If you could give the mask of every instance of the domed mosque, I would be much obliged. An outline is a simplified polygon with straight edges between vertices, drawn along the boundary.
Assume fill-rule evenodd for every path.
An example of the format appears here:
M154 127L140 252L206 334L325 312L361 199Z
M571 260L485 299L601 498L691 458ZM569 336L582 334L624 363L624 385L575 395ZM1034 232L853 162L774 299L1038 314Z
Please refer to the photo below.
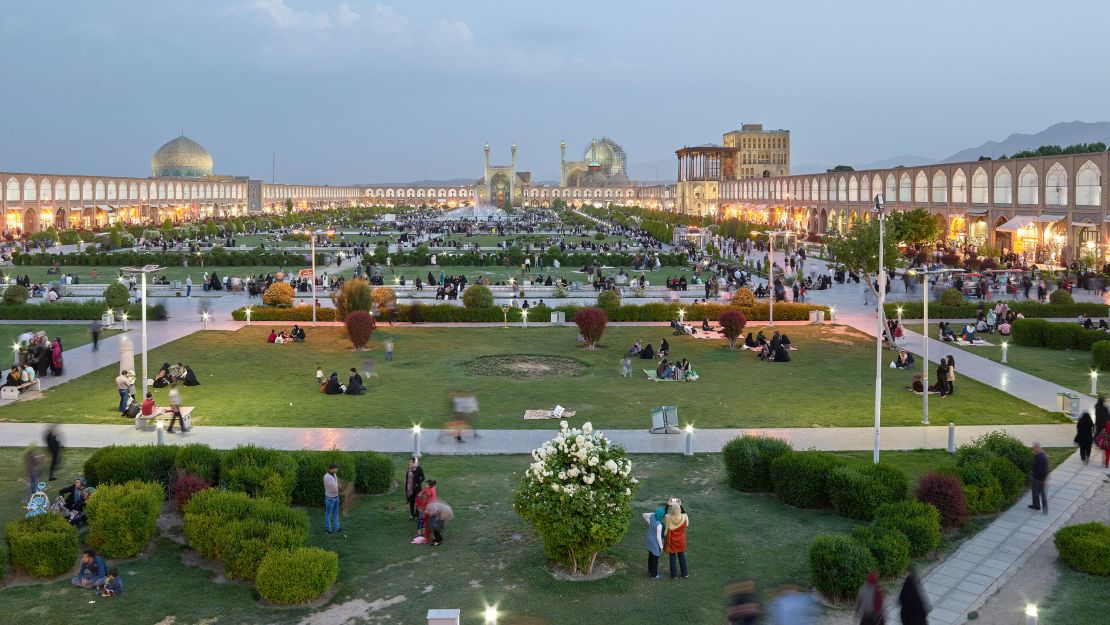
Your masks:
M631 184L627 175L627 156L622 147L614 141L606 137L591 140L590 146L585 149L583 161L566 161L566 143L561 143L562 153L561 186L570 187L623 187Z
M172 177L195 178L209 177L213 175L213 160L211 154L198 143L182 135L166 143L157 150L151 160L152 172L153 177Z

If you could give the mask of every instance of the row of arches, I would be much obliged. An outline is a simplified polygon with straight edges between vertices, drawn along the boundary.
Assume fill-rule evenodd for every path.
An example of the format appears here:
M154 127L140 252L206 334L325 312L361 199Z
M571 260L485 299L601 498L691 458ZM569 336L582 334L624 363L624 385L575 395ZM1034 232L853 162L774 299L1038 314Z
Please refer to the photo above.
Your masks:
M473 191L465 187L457 188L426 188L422 187L414 188L409 187L405 188L369 188L365 190L365 197L388 198L437 198L441 199L456 198L468 198L473 195Z
M263 193L265 198L272 199L353 199L363 197L362 188L350 187L310 186L283 185L266 185Z
M71 179L67 180L43 178L38 180L29 176L22 181L10 175L5 182L4 198L7 203L28 202L100 201L106 202L136 200L164 199L168 200L231 199L241 199L245 197L245 185L217 183L189 183L160 181Z
M1002 164L994 173L992 182L984 166L975 167L969 182L963 167L957 168L950 178L944 170L936 170L931 177L922 169L911 178L910 172L889 172L883 177L879 172L872 175L840 174L814 177L798 176L775 180L738 182L731 186L735 199L751 200L762 199L843 202L869 202L874 195L881 194L890 202L908 203L1012 205L1015 201L1015 178L1008 166ZM1056 162L1050 166L1042 181L1038 171L1032 164L1027 164L1016 174L1016 204L1039 206L1043 187L1043 203L1047 206L1078 206L1097 207L1102 205L1101 169L1090 159L1078 168L1073 179L1062 163Z

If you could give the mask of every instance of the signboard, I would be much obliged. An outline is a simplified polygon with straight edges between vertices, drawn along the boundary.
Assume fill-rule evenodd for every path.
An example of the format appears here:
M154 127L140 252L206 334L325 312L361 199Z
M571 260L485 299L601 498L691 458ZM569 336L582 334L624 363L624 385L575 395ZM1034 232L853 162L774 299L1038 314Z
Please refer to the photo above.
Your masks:
M303 269L299 270L298 275L300 277L313 277L313 270L310 268L307 269Z

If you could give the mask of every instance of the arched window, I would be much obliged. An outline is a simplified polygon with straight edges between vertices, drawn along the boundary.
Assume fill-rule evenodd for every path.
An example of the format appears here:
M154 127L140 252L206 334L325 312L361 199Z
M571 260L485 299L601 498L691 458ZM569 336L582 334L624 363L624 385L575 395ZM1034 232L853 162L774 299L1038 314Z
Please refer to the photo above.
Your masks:
M106 189L105 185L103 181L96 181L95 188L94 199L98 201L104 200L106 195Z
M81 196L83 200L93 200L93 187L91 181L85 180L82 185L82 191Z
M958 169L953 176L952 183L952 203L967 203L967 185L966 176L962 169Z
M911 180L908 173L903 173L899 180L898 201L907 203L912 201L912 189Z
M6 184L6 201L11 202L16 202L20 201L20 187L18 181L14 178L9 178Z
M1078 171L1076 177L1076 205L1081 206L1099 206L1101 202L1100 171L1098 167L1091 161L1087 161Z
M820 201L828 201L828 186L827 179L822 178L820 182Z
M837 184L837 199L839 202L843 202L847 201L847 182L844 177L840 177Z
M929 192L928 179L926 175L923 171L919 171L915 177L914 186L914 196L913 201L920 203L924 203L929 201Z
M37 200L36 186L35 182L32 178L27 178L24 183L23 188L23 200L29 202Z
M131 182L129 186L129 199L134 200L138 199L138 186L135 182Z
M947 175L942 171L938 171L933 175L931 194L931 201L934 203L947 203L948 190L947 187Z
M996 172L994 182L994 203L997 205L1010 205L1012 202L1012 177L1007 168L1004 166Z
M852 175L848 182L848 201L853 202L859 202L859 194L858 181L856 177ZM866 177L864 181L866 185Z
M882 185L882 178L877 174L873 176L870 192L863 196L862 200L870 202L874 196L883 192Z
M54 199L57 201L63 201L67 199L66 192L66 187L64 181L55 181L54 192Z
M819 198L818 189L818 183L817 179L812 179L810 186L810 199L815 201Z
M71 180L69 184L69 189L68 198L70 201L81 200L81 195L80 186L77 180Z
M1036 205L1039 200L1039 191L1038 187L1039 181L1038 175L1035 169L1030 165L1026 165L1021 171L1018 178L1018 204L1023 205Z
M39 184L39 201L50 201L52 197L52 188L49 179L42 179Z
M147 200L149 197L148 192L148 188L145 182L139 186L139 200Z
M1058 162L1052 165L1047 174L1045 184L1046 205L1055 206L1066 206L1068 202L1068 187L1067 172L1061 164Z
M117 189L116 185L114 181L110 181L107 186L107 192L106 199L113 201L117 199Z

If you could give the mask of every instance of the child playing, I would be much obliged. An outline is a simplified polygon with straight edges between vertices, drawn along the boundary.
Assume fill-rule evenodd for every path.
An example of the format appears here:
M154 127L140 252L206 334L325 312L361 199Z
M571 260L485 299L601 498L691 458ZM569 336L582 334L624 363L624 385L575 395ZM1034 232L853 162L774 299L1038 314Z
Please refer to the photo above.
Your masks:
M390 339L384 340L385 356L386 361L393 361L394 342Z
M317 386L321 386L325 383L325 379L323 368L318 364L316 372L316 378Z
M97 592L97 595L103 597L112 597L117 596L122 593L122 583L119 576L118 568L111 566L108 570L108 576L103 585Z
M627 378L631 378L631 359L627 354L621 361L621 365L620 372L622 377Z

